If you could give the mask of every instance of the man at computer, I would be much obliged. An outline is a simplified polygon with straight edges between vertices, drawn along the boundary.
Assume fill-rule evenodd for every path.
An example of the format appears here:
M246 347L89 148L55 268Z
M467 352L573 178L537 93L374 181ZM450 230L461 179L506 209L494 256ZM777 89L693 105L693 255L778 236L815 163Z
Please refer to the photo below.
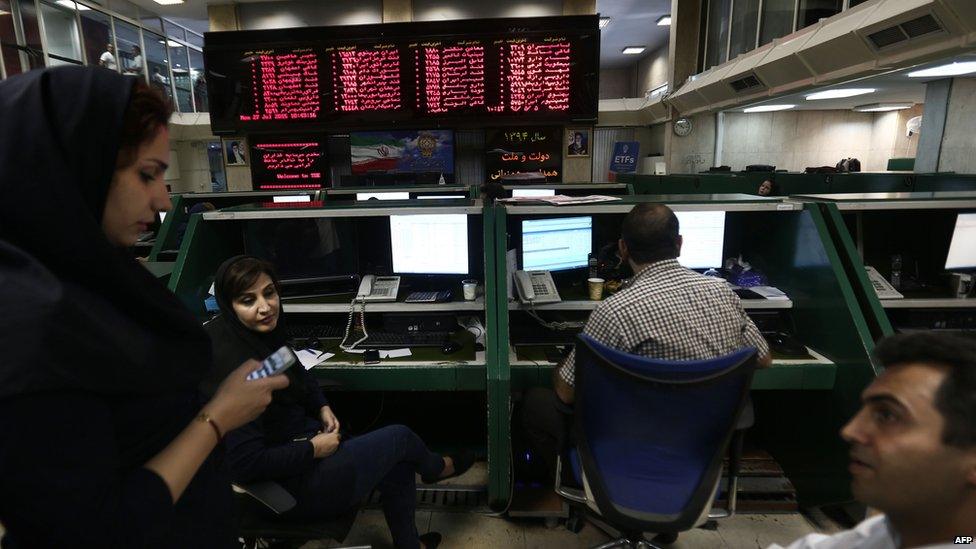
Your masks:
M669 360L689 360L715 358L747 346L756 347L759 352L758 365L763 368L771 364L768 345L742 308L738 298L724 280L705 276L682 266L677 260L682 246L678 218L671 209L662 204L644 203L634 207L623 221L621 238L618 243L620 257L630 265L635 275L623 289L597 306L584 328L584 333L609 346L629 353ZM566 447L571 418L568 412L574 400L574 351L553 372L553 389L533 388L525 394L522 411L522 422L534 454L540 457L554 475L557 454Z
M850 468L853 494L860 501L883 512L858 524L855 528L832 535L811 534L788 545L789 549L941 548L959 544L971 544L976 534L976 343L960 337L936 332L896 335L879 344L874 354L885 369L862 393L862 408L841 431L842 438L850 444ZM777 544L769 549L782 549Z

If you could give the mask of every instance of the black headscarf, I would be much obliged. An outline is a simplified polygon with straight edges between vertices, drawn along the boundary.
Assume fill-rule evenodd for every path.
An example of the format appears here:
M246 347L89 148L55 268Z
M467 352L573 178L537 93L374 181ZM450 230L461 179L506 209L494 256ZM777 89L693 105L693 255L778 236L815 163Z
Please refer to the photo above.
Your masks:
M264 333L251 330L242 323L233 308L233 297L227 287L228 279L228 269L237 262L245 258L257 259L251 256L239 255L228 259L221 264L215 274L214 291L221 314L206 325L206 329L212 340L215 368L201 386L205 394L213 394L221 381L231 372L248 359L262 360L287 342L283 308L279 302L277 325L274 330ZM301 401L305 398L306 385L299 375L303 369L299 366L288 369L286 373L290 379L289 387L273 392L273 398L276 402ZM276 288L280 289L280 285L274 273L268 273Z
M0 302L5 310L0 317L0 398L35 392L76 388L105 395L151 393L194 388L211 366L210 345L202 328L176 297L124 251L109 243L100 226L115 167L123 118L135 79L100 68L60 67L14 76L0 83Z

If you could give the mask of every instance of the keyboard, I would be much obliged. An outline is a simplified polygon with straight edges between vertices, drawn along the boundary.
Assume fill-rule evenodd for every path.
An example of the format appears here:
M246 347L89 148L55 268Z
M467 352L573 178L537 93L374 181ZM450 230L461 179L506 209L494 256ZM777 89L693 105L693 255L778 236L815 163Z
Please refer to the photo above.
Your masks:
M431 303L451 300L451 291L447 291L430 291L412 292L404 301L408 303Z
M356 346L360 348L390 348L413 347L442 347L453 333L444 331L404 333L394 332L387 332L368 330L368 338ZM292 340L306 340L310 338L342 338L345 334L345 326L335 325L298 325L285 328L286 338ZM354 341L360 337L359 331L350 335L349 342Z

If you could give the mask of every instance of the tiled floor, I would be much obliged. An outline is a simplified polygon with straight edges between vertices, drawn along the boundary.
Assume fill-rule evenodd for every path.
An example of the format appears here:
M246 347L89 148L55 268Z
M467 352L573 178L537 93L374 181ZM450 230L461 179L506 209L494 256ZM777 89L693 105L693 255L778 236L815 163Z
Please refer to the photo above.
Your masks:
M418 530L422 533L428 531L439 531L444 537L442 549L494 549L498 548L533 549L591 547L610 540L603 532L589 524L578 534L573 534L561 527L547 528L540 519L527 519L515 520L477 514L423 511L417 515ZM764 548L773 543L785 544L811 532L821 531L800 514L777 514L773 515L740 515L720 521L716 531L697 529L681 534L677 542L670 546L676 549L703 548ZM309 542L301 549L319 549L370 544L375 549L390 549L392 543L381 512L377 510L364 510L360 514L348 538L341 544L321 542Z

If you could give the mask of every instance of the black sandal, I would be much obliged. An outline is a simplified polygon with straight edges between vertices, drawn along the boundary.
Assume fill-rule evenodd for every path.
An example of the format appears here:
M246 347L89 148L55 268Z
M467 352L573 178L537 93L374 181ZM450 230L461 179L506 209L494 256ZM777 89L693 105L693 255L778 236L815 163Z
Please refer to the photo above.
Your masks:
M450 457L452 460L454 471L451 475L445 477L435 476L437 477L422 476L421 479L424 484L433 484L446 479L460 476L469 470L475 461L475 455L469 451L463 450L454 454L449 454L445 457Z
M436 549L442 541L442 535L437 532L429 532L425 534L418 537L419 540L423 545L425 549Z

